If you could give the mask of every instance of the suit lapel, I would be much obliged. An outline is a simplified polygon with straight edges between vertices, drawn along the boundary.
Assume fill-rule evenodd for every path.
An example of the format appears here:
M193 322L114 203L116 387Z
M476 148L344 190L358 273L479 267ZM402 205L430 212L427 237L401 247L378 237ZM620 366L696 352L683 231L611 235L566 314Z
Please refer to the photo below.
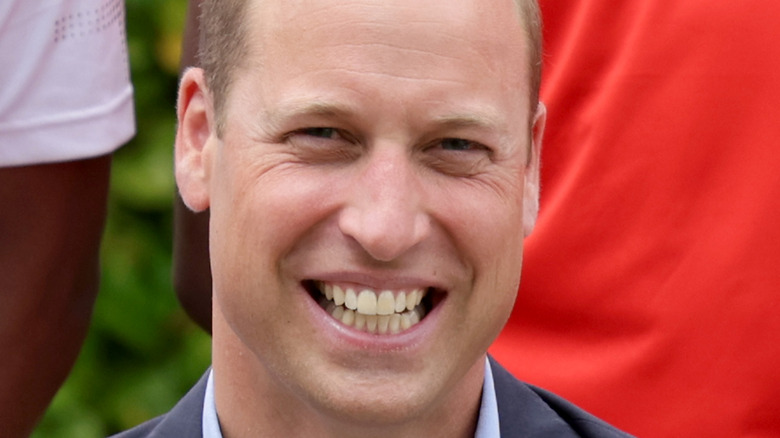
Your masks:
M502 438L524 437L557 438L574 437L578 436L560 416L552 409L527 385L515 378L491 357L489 357L494 380L499 416L500 433Z
M203 406L205 394L207 378L210 371L210 368L181 400L176 404L172 410L168 412L151 432L149 438L202 438L202 426Z

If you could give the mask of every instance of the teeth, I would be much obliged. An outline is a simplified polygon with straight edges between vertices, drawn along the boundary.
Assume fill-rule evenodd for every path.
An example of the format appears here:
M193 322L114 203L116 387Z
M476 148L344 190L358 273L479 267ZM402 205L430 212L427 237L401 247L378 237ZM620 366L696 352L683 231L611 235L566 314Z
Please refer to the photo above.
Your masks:
M376 294L369 290L363 290L358 297L357 301L357 308L358 312L367 315L376 315L377 301Z
M320 305L335 319L347 326L370 333L379 334L394 334L402 332L418 324L426 312L420 304L425 294L425 290L417 289L410 291L394 292L390 290L384 290L377 294L374 290L366 289L357 292L352 288L345 288L320 282L318 286L324 296L320 298Z
M378 316L378 323L377 327L379 335L380 334L386 334L388 331L390 319L390 315L382 315Z
M345 301L344 303L346 307L353 310L357 309L358 303L357 295L356 295L354 290L352 288L348 288L346 291L345 296Z
M375 315L368 315L370 316L366 316L366 331L370 333L376 333L378 321L378 317Z
M382 291L377 300L376 313L379 315L392 315L395 311L395 299L391 291Z
M349 309L345 310L341 319L342 323L346 325L350 326L354 325L355 317L355 313L352 309Z
M351 288L343 288L339 286L320 283L319 287L327 300L333 302L337 305L342 305L365 315L390 315L394 313L402 313L406 310L412 310L420 304L425 295L425 291L421 289L416 289L408 292L402 291L395 293L389 290L384 290L378 294L370 289L365 289L359 292Z
M355 312L354 328L358 329L359 330L363 330L366 325L367 316L361 313L357 312Z
M400 331L401 319L401 315L396 313L390 316L389 327L389 331L393 334L399 333Z
M345 294L343 290L338 286L334 286L333 289L333 300L336 305L340 306L344 304L345 302Z
M406 306L407 310L411 310L415 308L419 303L417 302L418 296L419 295L417 290L414 290L410 292L410 293L406 298Z
M327 300L331 301L334 299L333 292L333 287L330 285L328 285L327 284L320 288L324 291Z
M414 325L413 323L412 325L412 318L408 313L404 313L401 317L401 331L405 330Z
M414 325L420 322L420 321L424 315L424 311L419 308L417 308L413 310L406 313L409 317L411 325Z
M403 312L406 308L406 293L402 290L398 295L395 300L395 304L394 311L397 313Z

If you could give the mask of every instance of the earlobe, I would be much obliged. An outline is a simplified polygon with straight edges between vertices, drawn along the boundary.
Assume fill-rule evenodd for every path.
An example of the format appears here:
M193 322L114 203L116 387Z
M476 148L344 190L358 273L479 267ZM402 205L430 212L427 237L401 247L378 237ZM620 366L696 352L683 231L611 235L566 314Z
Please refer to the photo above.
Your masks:
M525 181L523 201L523 230L526 237L531 233L535 225L539 210L540 174L542 141L546 120L546 106L541 102L539 102L533 121L530 134L531 147L529 149L529 155L525 171Z
M177 183L182 199L189 208L195 211L201 211L209 208L209 181L212 149L217 140L212 102L201 68L191 68L184 73L180 83L177 107L178 123L175 144L175 173Z

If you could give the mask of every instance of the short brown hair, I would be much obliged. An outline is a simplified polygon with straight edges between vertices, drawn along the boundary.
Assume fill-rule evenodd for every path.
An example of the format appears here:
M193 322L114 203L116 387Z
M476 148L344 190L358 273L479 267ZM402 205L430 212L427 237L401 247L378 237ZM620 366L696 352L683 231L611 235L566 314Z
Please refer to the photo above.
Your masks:
M205 79L214 101L217 127L217 134L221 134L224 123L224 108L235 71L241 64L243 59L248 53L246 21L244 18L249 2L248 0L205 0L201 2L198 63L204 71Z
M530 103L531 105L530 112L532 120L539 102L539 95L542 77L543 53L542 19L537 0L514 0L520 10L521 23L525 29L527 38L529 42L528 52L529 60L529 69L531 77L530 90L531 96Z
M214 103L217 125L217 133L221 134L224 123L224 106L228 96L234 73L248 53L248 47L246 39L247 31L246 15L250 0L202 0L201 7L199 45L199 62L205 73L206 82L211 92ZM531 78L530 89L531 119L534 116L538 102L542 71L542 22L537 0L514 0L518 7L522 24L530 43L528 48Z

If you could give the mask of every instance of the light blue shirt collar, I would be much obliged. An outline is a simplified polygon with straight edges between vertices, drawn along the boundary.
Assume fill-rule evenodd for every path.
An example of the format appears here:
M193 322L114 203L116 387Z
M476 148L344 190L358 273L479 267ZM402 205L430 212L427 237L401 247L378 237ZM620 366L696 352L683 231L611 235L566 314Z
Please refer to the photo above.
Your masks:
M486 357L485 362L485 368L482 395L479 417L475 434L475 438L500 438L500 434L498 410L495 388L491 367L488 359Z
M476 432L474 438L500 438L499 419L495 390L491 367L488 360L485 359L485 367L482 396L479 417ZM223 438L221 432L214 399L213 371L209 370L203 408L202 424L203 434L203 438Z
M223 438L222 436L216 409L214 394L213 373L213 369L209 369L209 372L204 400L202 422L203 438Z

